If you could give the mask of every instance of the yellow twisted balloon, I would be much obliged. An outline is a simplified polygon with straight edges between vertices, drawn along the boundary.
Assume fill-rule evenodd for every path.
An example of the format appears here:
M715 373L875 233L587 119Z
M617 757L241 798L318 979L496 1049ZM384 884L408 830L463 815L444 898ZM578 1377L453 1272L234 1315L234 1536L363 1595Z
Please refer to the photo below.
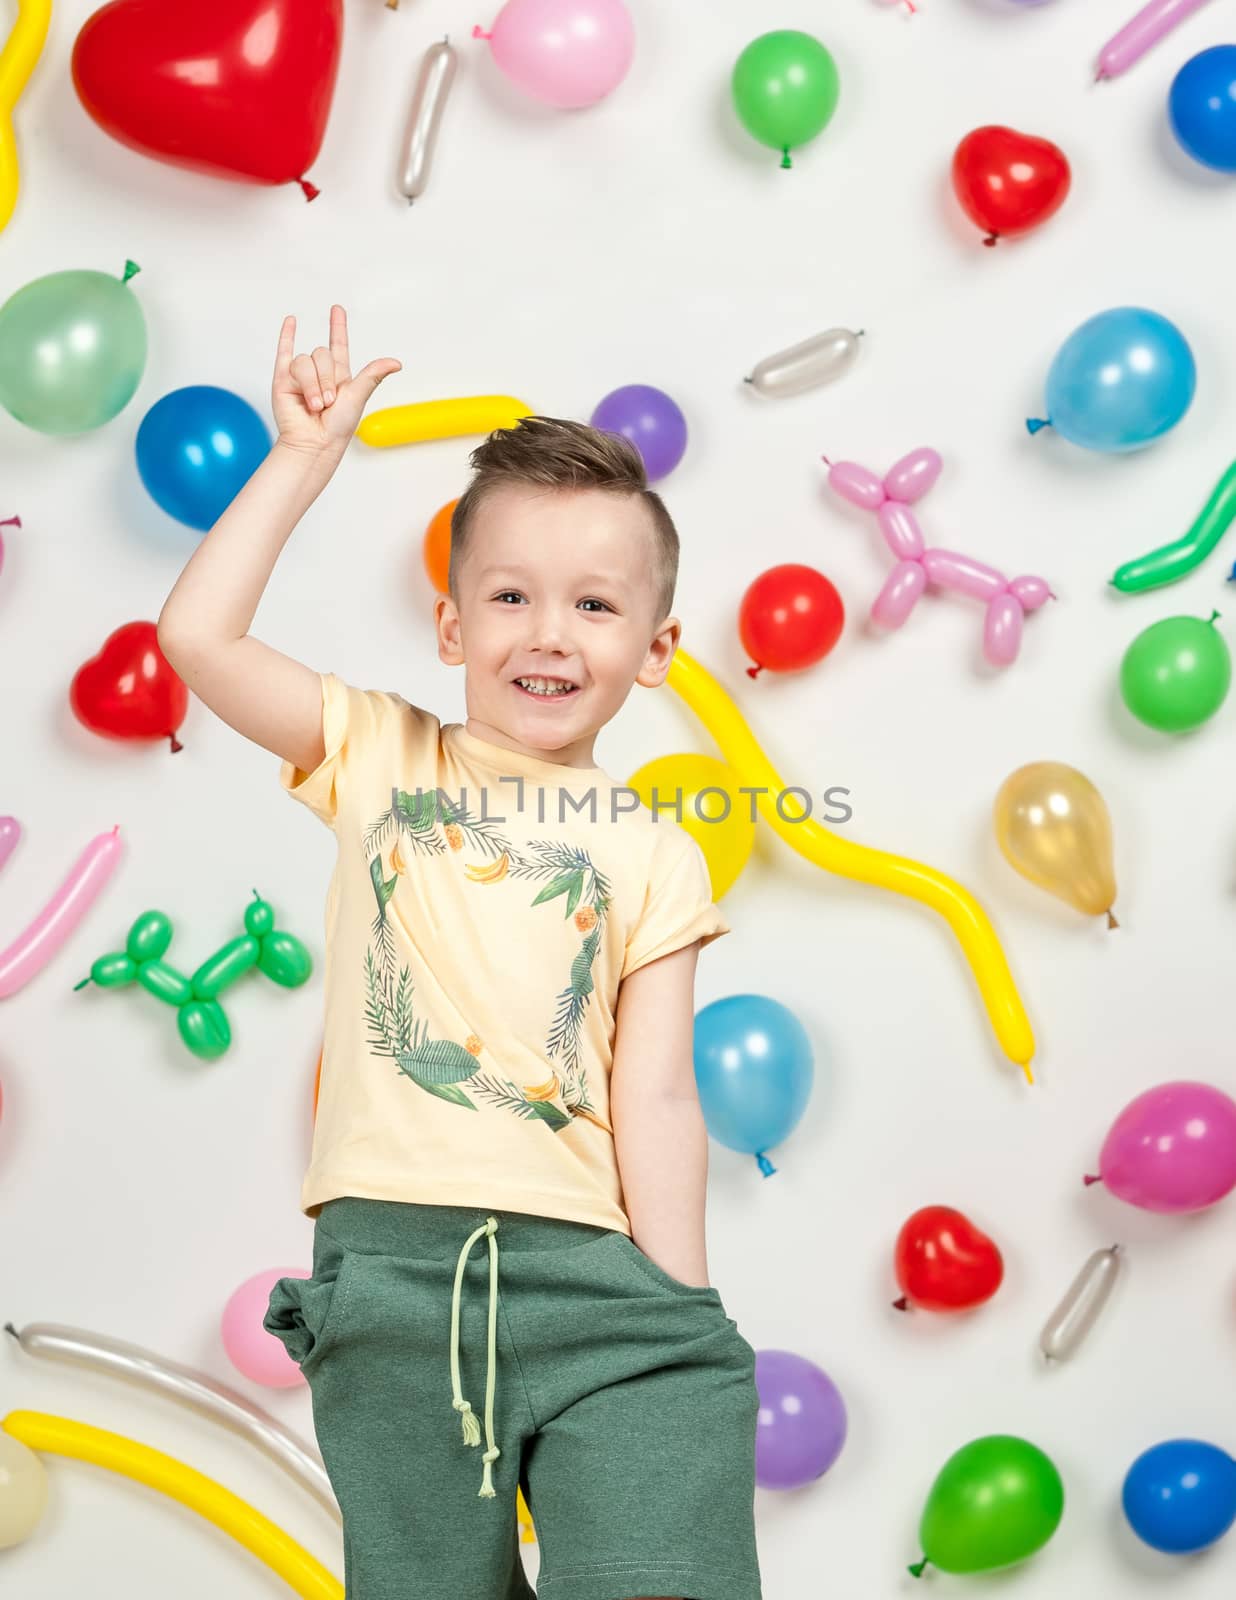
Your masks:
M19 0L17 20L0 55L0 232L6 227L13 213L19 188L19 172L16 139L12 119L13 113L44 47L50 22L51 0Z
M13 1411L0 1424L4 1431L33 1451L55 1454L100 1465L163 1493L206 1518L264 1562L304 1600L344 1600L343 1585L285 1532L222 1485L171 1457L121 1435L53 1415L30 1411Z
M680 648L672 660L667 682L704 723L724 758L746 786L765 790L755 801L766 820L793 849L824 870L916 899L942 915L952 928L975 975L995 1034L1005 1054L1033 1081L1030 1065L1034 1052L1034 1036L999 941L981 905L965 888L925 864L846 841L811 818L787 821L777 810L776 797L785 787L731 697L701 665Z

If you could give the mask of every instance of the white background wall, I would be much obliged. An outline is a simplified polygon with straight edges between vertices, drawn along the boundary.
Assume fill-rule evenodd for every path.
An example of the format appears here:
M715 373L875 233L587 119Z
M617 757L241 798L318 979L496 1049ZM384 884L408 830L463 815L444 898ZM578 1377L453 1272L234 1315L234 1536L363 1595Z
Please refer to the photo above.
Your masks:
M943 924L906 902L824 878L769 837L725 906L736 930L701 961L700 1003L741 990L774 994L805 1019L818 1052L815 1100L768 1181L749 1159L713 1148L709 1206L711 1272L752 1343L801 1351L831 1372L850 1406L851 1441L831 1474L800 1492L758 1496L767 1596L909 1594L920 1504L940 1463L975 1434L1021 1431L1051 1453L1067 1482L1067 1515L1051 1547L991 1590L1031 1597L1230 1594L1236 1546L1191 1564L1155 1559L1122 1528L1118 1489L1135 1454L1162 1438L1193 1433L1236 1447L1234 1202L1191 1220L1154 1219L1080 1185L1112 1117L1136 1091L1187 1074L1231 1087L1236 824L1231 785L1236 699L1196 736L1170 742L1131 723L1115 691L1122 649L1152 619L1221 606L1236 541L1176 589L1122 599L1104 586L1115 564L1183 531L1231 455L1236 359L1229 188L1176 154L1164 117L1167 85L1187 55L1231 36L1231 13L1205 11L1119 82L1091 85L1094 52L1127 16L1126 0L1019 7L929 0L918 17L868 4L633 3L640 40L632 75L608 104L568 117L518 99L467 31L488 12L438 0L354 0L316 200L177 172L113 145L83 114L68 79L70 47L91 0L64 0L21 122L25 189L0 249L0 296L50 270L139 262L151 357L138 397L104 430L65 442L32 434L0 414L0 515L22 513L0 583L1 802L28 830L0 885L4 943L32 916L89 837L120 821L129 853L71 947L0 1014L0 1315L104 1330L231 1379L217 1324L231 1289L258 1269L309 1263L311 1226L297 1211L318 1042L321 977L290 997L256 981L233 993L234 1048L213 1066L187 1056L168 1012L146 997L69 989L151 904L172 914L180 958L197 961L231 934L254 883L318 955L331 837L278 793L275 762L192 704L181 755L109 745L76 727L65 694L74 670L120 622L154 616L196 540L145 497L132 457L139 420L161 394L190 382L234 387L264 411L279 318L293 310L316 343L334 298L350 308L355 356L399 355L384 401L506 390L547 412L584 417L617 384L654 382L678 398L692 428L688 457L664 487L681 530L684 643L734 691L788 782L853 790L851 837L922 858L968 882L992 912L1040 1036L1035 1090L999 1058L968 972ZM462 485L468 441L383 453L355 449L286 552L256 623L262 637L315 665L463 716L462 680L436 663L419 552L424 523ZM52 1506L37 1538L0 1559L5 1590L42 1600L75 1591L273 1598L282 1584L187 1512L94 1469L54 1460ZM1029 621L1021 661L999 677L978 666L981 611L971 603L930 597L899 636L869 637L861 620L888 567L872 525L824 492L820 451L884 467L923 442L943 452L946 472L922 510L930 538L1051 579L1062 601ZM1196 403L1172 437L1134 458L1098 457L1024 430L1059 342L1090 313L1131 302L1176 319L1198 356ZM991 838L990 802L1011 769L1042 757L1076 763L1102 788L1116 821L1122 931L1111 936L1016 879ZM341 1571L329 1520L265 1460L192 1416L108 1380L27 1360L0 1345L0 1409L44 1408L136 1436L225 1481ZM952 203L946 173L958 138L992 120L1056 139L1074 163L1074 193L1042 234L989 252ZM727 106L732 60L769 26L805 26L834 49L843 81L837 118L788 173L738 129ZM1008 1272L998 1300L963 1324L892 1314L891 1244L905 1215L930 1201L959 1205L1000 1241ZM832 659L801 678L747 680L734 626L740 593L760 569L787 559L817 564L839 584L852 618ZM411 211L393 190L394 157L419 52L449 28L463 55L429 194ZM1119 1239L1130 1268L1105 1321L1074 1364L1045 1373L1035 1361L1039 1327L1088 1252ZM761 403L739 380L760 356L837 322L869 330L860 363L842 383L794 401ZM657 754L711 746L673 693L637 691L597 751L618 778ZM307 1434L309 1395L252 1391Z

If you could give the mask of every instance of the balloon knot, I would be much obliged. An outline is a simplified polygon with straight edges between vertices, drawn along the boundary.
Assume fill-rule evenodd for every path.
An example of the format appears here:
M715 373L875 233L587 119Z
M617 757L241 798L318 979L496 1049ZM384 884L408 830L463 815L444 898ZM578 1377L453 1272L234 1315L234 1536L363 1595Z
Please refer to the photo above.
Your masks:
M177 738L175 734L169 734L171 753L178 753L183 750L184 746Z
M756 1158L759 1169L765 1178L774 1174L777 1170L767 1156L761 1152L756 1152Z
M833 464L828 456L821 454L821 460L831 469Z
M140 272L141 267L130 259L126 259L122 283L127 283Z
M907 1312L909 1308L909 1303L907 1297L903 1296L892 1302L893 1309L902 1312Z
M1227 579L1228 582L1236 582L1236 564L1234 564L1232 570Z
M0 522L0 527L12 526L20 529L22 525L20 517L15 515Z
M752 384L754 380L751 376L745 376L742 381L748 385Z
M753 679L757 677L759 673L763 670L762 664L746 668L747 675Z
M1214 622L1220 618L1221 614L1218 610L1213 610L1208 622L1212 626Z
M295 180L301 187L307 201L311 201L318 197L320 193L320 189L308 180L302 177Z
M386 8L389 9L394 10L398 9L399 4L399 0L386 0Z
M20 1339L20 1336L15 1326L10 1322L4 1324L4 1331L8 1333L15 1339Z
M1106 80L1108 75L1101 65L1096 71L1094 81L1096 84Z
M908 1571L916 1578L921 1578L928 1564L928 1560L924 1557L922 1560L908 1567Z
M1102 1181L1101 1176L1086 1174L1083 1179L1084 1186L1088 1187L1093 1185Z
M992 232L986 237L982 241L986 247L994 247L998 241L999 237L998 233Z
M490 40L492 37L492 33L484 29L479 25L474 25L471 37L478 40Z
M1040 430L1051 425L1048 419L1031 418L1026 420L1026 426L1028 431L1032 436L1037 434Z
M788 169L792 167L792 163L790 153L790 148L788 145L783 147L782 158L780 165L782 169Z
M87 977L73 987L73 992L77 992L88 985L92 981L90 977Z
M1108 931L1118 929L1120 925L1113 912L1110 908L1106 911Z

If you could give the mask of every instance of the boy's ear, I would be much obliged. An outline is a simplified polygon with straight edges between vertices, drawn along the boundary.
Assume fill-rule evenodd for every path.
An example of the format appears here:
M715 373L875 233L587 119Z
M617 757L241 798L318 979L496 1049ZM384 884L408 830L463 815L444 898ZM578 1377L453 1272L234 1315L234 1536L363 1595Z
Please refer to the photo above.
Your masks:
M446 665L460 665L465 662L459 614L451 596L438 594L434 604L434 621L438 644L439 659Z
M681 637L682 625L679 619L671 616L664 620L650 644L643 664L634 682L646 687L659 687L664 683Z

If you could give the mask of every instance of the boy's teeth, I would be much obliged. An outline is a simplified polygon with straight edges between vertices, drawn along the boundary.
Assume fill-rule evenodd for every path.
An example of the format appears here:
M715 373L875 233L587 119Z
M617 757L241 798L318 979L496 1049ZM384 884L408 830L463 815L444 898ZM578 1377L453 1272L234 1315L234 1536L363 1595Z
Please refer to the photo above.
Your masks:
M515 681L532 692L547 695L560 695L569 691L575 686L556 680L522 678Z

